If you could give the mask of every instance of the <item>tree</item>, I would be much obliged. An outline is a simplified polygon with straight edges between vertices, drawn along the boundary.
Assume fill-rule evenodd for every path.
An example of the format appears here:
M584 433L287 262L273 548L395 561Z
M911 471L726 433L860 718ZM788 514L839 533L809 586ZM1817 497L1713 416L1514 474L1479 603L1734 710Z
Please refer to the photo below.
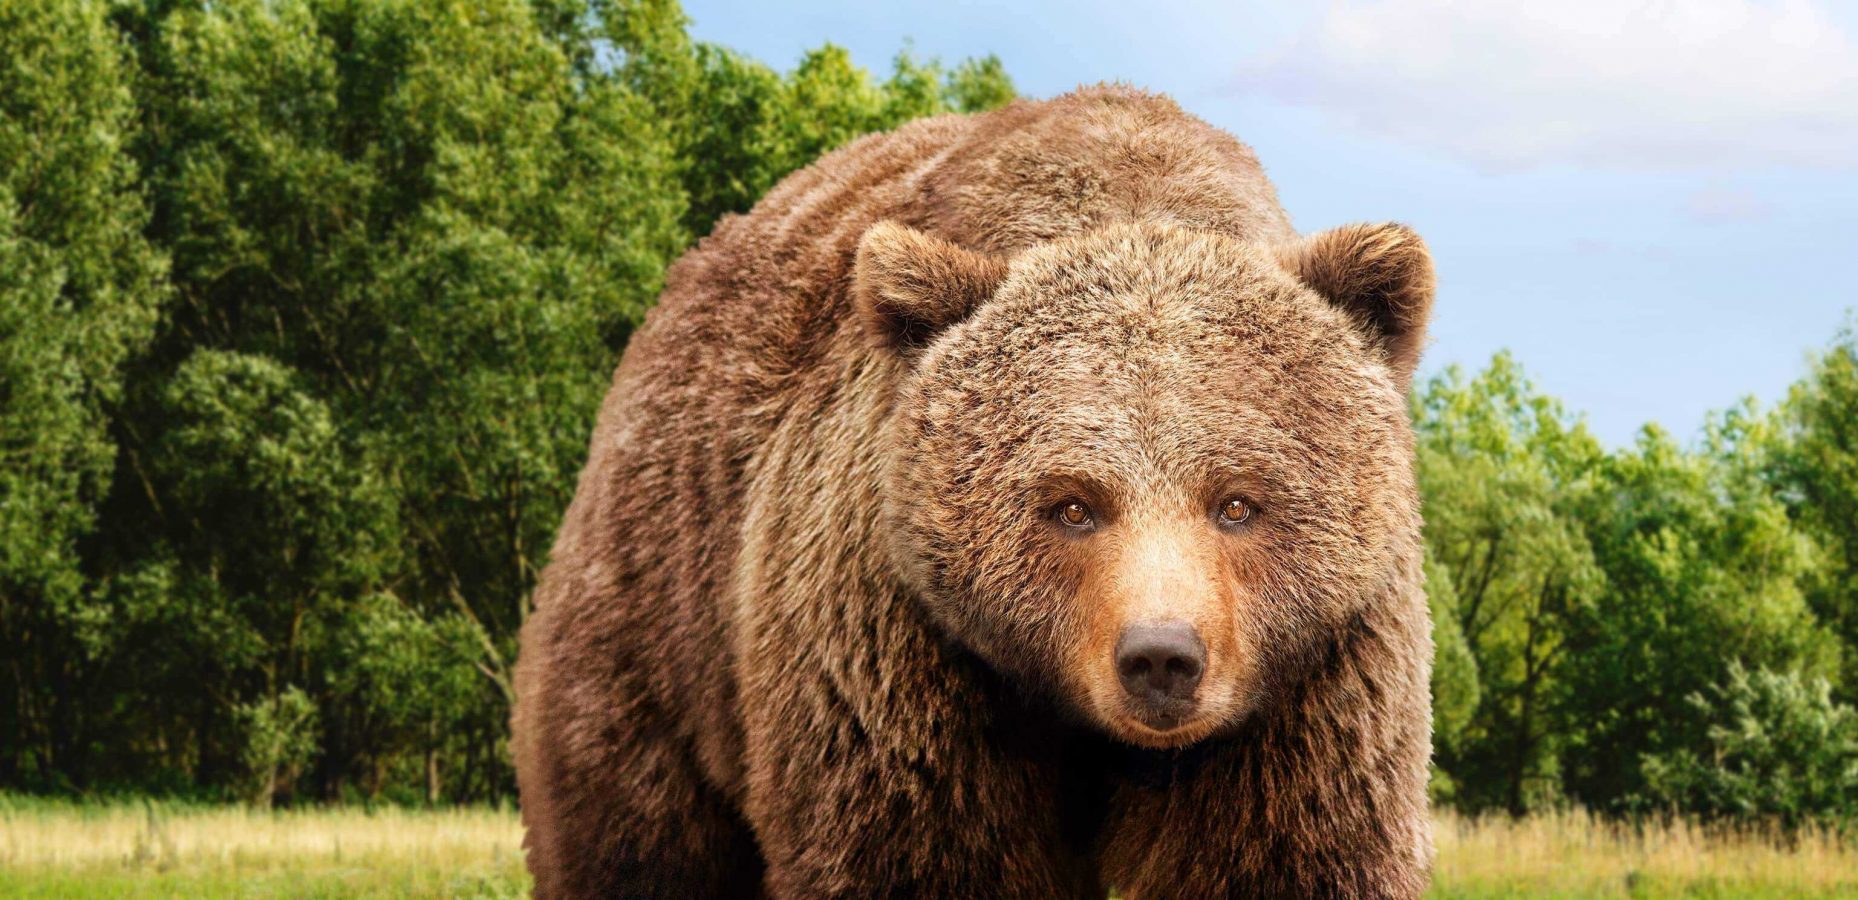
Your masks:
M1858 820L1858 710L1833 700L1829 680L1760 669L1750 671L1732 660L1725 680L1686 698L1708 729L1702 749L1685 747L1647 756L1643 766L1647 785L1642 805L1711 818L1757 823L1776 821L1789 828L1812 822L1839 826Z
M1570 734L1564 769L1570 794L1593 808L1616 808L1644 790L1639 759L1703 743L1705 726L1687 698L1714 683L1728 661L1815 676L1831 674L1837 646L1807 607L1801 585L1816 564L1812 543L1792 525L1760 475L1770 427L1745 406L1715 418L1699 451L1687 453L1654 426L1643 431L1636 446L1609 455L1601 470L1605 490L1587 496L1579 515L1609 586L1603 602L1583 609L1573 624L1563 706Z
M245 738L245 749L242 756L245 772L247 801L264 810L270 808L275 794L281 788L287 789L316 750L315 729L317 709L307 696L293 685L272 697L238 705L233 713Z
M1746 403L1711 419L1699 448L1687 451L1653 426L1631 447L1607 453L1552 400L1535 392L1512 359L1500 354L1486 371L1470 381L1453 369L1424 385L1418 397L1418 455L1432 563L1450 584L1448 597L1433 588L1437 613L1455 617L1434 627L1444 666L1460 639L1475 661L1476 710L1465 724L1440 731L1438 759L1455 802L1473 809L1498 805L1517 813L1566 797L1599 809L1625 809L1647 792L1642 759L1701 751L1709 725L1687 699L1710 686L1728 661L1813 676L1831 673L1837 642L1816 620L1802 590L1822 565L1812 540L1791 522L1773 487L1771 460L1780 439L1776 426ZM1439 687L1440 697L1464 696L1464 689Z
M1435 625L1442 674L1475 679L1475 690L1461 685L1455 692L1473 697L1469 717L1440 733L1438 758L1459 803L1473 809L1500 806L1518 814L1559 795L1559 745L1566 735L1555 700L1570 617L1597 600L1605 585L1576 514L1578 498L1595 488L1590 472L1602 453L1596 441L1551 399L1536 392L1512 358L1500 353L1486 370L1470 380L1453 367L1422 386L1416 401L1417 454L1429 553L1436 577L1428 582L1436 613L1452 617Z
M0 3L0 660L0 784L53 785L79 771L82 746L74 739L91 688L91 659L107 651L99 631L107 616L86 573L83 546L98 525L97 506L112 484L116 453L108 423L123 395L124 362L146 343L165 299L162 256L142 235L149 216L137 188L138 169L122 150L137 138L131 67L102 4L74 2Z
M1017 91L1001 60L996 55L965 60L949 73L945 81L944 100L953 111L965 113L976 113L1004 106L1017 97Z
M125 601L114 620L127 638L115 662L126 679L140 675L151 694L190 704L193 731L218 738L202 749L200 776L246 781L245 796L268 807L271 790L287 791L318 745L315 711L303 689L322 680L334 659L331 643L345 628L357 600L399 564L392 500L375 474L356 464L327 405L303 390L293 372L267 357L203 349L184 362L165 386L160 415L167 427L149 457L151 475L168 524L159 541L137 563L164 571L168 594L153 606ZM141 719L151 732L161 733L160 723Z
M188 713L199 755L170 761L210 783L230 779L236 710L277 703L287 689L315 690L319 705L367 695L340 692L336 633L375 621L355 609L368 597L389 593L430 626L475 636L475 657L423 656L467 674L482 691L464 721L443 728L498 747L511 656L532 583L584 452L585 435L619 347L657 293L665 264L688 239L666 141L643 102L611 78L575 65L591 53L550 39L548 10L517 0L487 3L423 0L400 4L238 0L151 13L143 28L147 138L140 146L157 213L150 233L171 250L178 306L137 368L139 385L121 419L130 466L154 473L147 488L114 494L111 567L187 596L184 632L230 638L201 648L215 708ZM456 785L485 794L503 791L508 776L494 754ZM389 731L355 729L351 716L321 716L348 741ZM347 773L319 764L320 793L337 792ZM351 760L394 754L345 746Z
M413 611L398 596L382 593L363 598L334 632L333 664L326 674L324 777L333 781L348 776L361 794L440 803L456 770L485 767L495 746L474 746L472 732L459 733L457 723L469 723L482 712L482 679L478 674L484 636L470 621L454 613L428 618Z
M1435 655L1431 676L1434 747L1437 758L1459 758L1467 751L1463 740L1482 699L1476 658L1464 638L1453 577L1443 564L1436 561L1428 550L1425 562L1427 600L1432 621ZM1435 803L1454 804L1458 802L1459 786L1447 769L1434 765L1429 793Z
M563 0L244 0L91 4L53 0L0 9L0 436L8 464L0 474L0 648L4 648L0 786L124 786L243 795L257 803L355 795L432 800L502 797L510 790L506 727L515 639L619 352L658 294L665 267L721 214L746 208L779 178L831 147L916 116L1006 101L1011 88L996 60L948 71L904 54L882 82L827 45L786 76L722 48L690 42L676 3Z
M1858 319L1850 316L1829 347L1812 359L1807 376L1794 385L1779 412L1781 432L1768 468L1789 516L1816 539L1826 556L1808 587L1811 608L1842 638L1844 696L1849 697L1858 677Z
M807 52L795 69L783 77L767 66L724 48L688 39L686 18L675 0L609 0L596 6L604 34L621 53L620 77L651 104L668 127L690 206L684 224L694 234L706 233L719 216L744 210L787 174L864 133L891 129L913 118L952 112L979 112L1009 103L1017 94L999 59L991 56L966 61L949 71L933 60L919 61L907 48L894 59L891 77L880 84L854 63L845 49L829 44Z

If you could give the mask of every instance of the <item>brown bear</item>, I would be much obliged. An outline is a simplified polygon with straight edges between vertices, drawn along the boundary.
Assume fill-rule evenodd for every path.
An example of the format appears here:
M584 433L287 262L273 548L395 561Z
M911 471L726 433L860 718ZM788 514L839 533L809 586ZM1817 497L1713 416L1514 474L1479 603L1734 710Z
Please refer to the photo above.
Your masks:
M857 141L784 180L750 214L729 218L672 268L664 294L620 362L522 641L513 729L529 860L538 896L1101 896L1416 897L1428 882L1429 635L1406 395L1432 298L1432 263L1419 237L1400 225L1352 226L1298 238L1250 149L1155 94L1101 86L971 117L941 116Z

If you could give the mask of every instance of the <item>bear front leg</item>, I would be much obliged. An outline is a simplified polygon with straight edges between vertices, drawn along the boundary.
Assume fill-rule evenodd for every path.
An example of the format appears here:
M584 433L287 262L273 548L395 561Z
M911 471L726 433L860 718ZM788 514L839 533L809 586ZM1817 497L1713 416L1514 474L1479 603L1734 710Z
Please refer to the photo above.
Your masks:
M528 861L537 898L755 897L760 886L759 862L752 836L739 814L704 776L693 747L665 706L654 700L648 677L650 660L641 660L634 641L621 639L637 631L602 619L621 607L611 594L585 595L586 588L572 573L558 569L544 577L544 600L525 628L517 676L519 696L513 729Z
M1041 738L1036 724L1001 720L993 686L972 662L941 645L905 599L886 597L851 601L812 599L789 608L810 614L762 618L744 650L744 689L749 767L748 815L766 863L766 891L772 897L1104 897L1088 861L1088 835L1066 835L1063 805L1072 801L1061 778L1064 742Z
M1178 751L1167 777L1119 785L1100 848L1103 879L1129 898L1212 897L1303 898L1417 898L1428 885L1432 848L1426 784L1430 747L1428 672L1430 640L1402 640L1399 653L1372 635L1357 634L1310 680L1231 737Z

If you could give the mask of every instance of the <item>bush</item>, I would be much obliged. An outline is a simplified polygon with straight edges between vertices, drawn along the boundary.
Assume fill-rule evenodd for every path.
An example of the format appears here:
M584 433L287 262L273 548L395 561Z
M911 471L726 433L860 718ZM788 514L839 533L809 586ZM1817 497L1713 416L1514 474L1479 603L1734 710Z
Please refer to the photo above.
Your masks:
M1648 787L1645 804L1714 819L1779 822L1791 829L1806 823L1841 825L1858 820L1858 710L1833 700L1831 683L1824 678L1807 678L1796 672L1748 671L1738 662L1731 662L1726 681L1688 698L1706 728L1702 752L1687 748L1643 758L1643 773Z

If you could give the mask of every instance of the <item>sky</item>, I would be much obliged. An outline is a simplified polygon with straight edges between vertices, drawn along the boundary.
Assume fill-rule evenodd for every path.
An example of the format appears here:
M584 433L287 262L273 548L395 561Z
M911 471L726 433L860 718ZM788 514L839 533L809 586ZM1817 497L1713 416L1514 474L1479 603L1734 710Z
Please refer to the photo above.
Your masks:
M946 61L997 53L1024 96L1046 97L1098 81L1122 81L1159 91L1255 148L1298 229L1306 233L1355 221L1401 220L1419 230L1432 249L1440 285L1423 375L1453 364L1476 369L1503 348L1514 352L1539 388L1558 397L1610 445L1629 444L1643 424L1655 421L1681 438L1695 437L1707 414L1751 395L1765 405L1778 401L1858 305L1858 3L1853 0L1463 0L1339 0L1330 3L1030 2L815 0L785 3L685 0L696 38L733 47L785 71L808 49L830 40L881 76L901 48Z

